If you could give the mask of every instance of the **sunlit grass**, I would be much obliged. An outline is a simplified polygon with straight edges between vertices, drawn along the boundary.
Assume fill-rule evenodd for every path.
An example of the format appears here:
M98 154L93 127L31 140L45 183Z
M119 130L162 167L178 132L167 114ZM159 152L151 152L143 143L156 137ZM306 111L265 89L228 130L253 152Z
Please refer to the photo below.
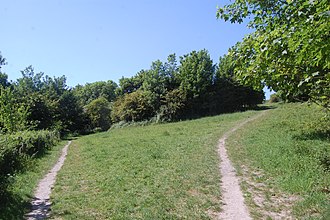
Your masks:
M287 104L281 105L276 109L270 111L264 116L249 124L231 136L228 142L230 155L233 159L237 167L244 165L248 165L255 170L262 170L263 173L261 181L267 184L267 187L275 188L292 195L300 198L293 207L293 214L298 218L322 218L322 216L329 215L330 203L329 204L330 174L329 170L330 156L329 121L326 120L324 112L317 105L297 104Z
M54 204L52 208L54 218L72 219L211 219L214 213L220 211L220 180L218 168L217 142L221 135L240 121L257 113L255 112L244 112L175 123L116 129L109 132L86 136L74 141L70 148L67 160L59 174L52 198Z

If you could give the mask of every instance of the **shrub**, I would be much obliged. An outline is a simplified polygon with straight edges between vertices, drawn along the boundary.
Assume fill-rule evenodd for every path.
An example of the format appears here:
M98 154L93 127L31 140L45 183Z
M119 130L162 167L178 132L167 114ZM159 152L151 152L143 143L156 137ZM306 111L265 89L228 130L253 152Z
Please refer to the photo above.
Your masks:
M134 92L127 94L119 98L114 102L113 106L113 110L111 116L113 122L126 121L126 122L133 121L133 122L147 120L151 118L155 115L154 106L154 98L153 93L146 91L139 90Z
M110 128L111 124L111 120L110 116L111 110L109 101L105 98L101 97L94 100L86 106L85 105L85 110L87 114L91 121L92 128L97 130L94 131L102 130L104 131Z
M282 101L279 95L275 93L276 94L272 94L270 97L269 102L272 103L277 103Z
M184 107L185 107L186 101L186 96L184 92L178 89L174 89L166 94L164 97L162 106L160 108L157 115L157 119L161 121L173 121L178 119L182 116Z
M30 161L34 158L42 155L59 141L59 136L58 132L41 130L43 131L30 131L18 132L14 134L0 136L0 183L1 187L0 191L0 195L5 191L8 184L8 179L17 172L25 169L28 165Z

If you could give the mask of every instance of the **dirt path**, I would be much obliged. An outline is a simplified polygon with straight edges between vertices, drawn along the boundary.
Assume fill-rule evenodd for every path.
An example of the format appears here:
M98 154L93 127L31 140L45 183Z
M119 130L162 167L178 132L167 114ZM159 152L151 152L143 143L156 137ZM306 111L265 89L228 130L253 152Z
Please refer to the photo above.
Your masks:
M223 201L222 212L218 214L218 219L227 219L236 220L251 219L247 206L244 203L244 198L241 190L240 189L239 180L228 156L225 144L226 139L234 132L238 129L242 127L247 123L254 120L264 114L266 112L263 112L242 122L226 133L223 136L219 141L218 149L218 153L221 161L219 167L222 179L221 186L222 195Z
M61 168L66 158L68 148L71 143L71 141L69 141L67 145L62 149L62 152L60 157L57 162L54 166L44 178L40 181L34 195L33 201L32 199L31 203L32 207L31 212L25 215L25 219L31 220L38 219L44 219L48 217L49 215L51 203L50 200L50 195L56 179L56 176L58 172Z

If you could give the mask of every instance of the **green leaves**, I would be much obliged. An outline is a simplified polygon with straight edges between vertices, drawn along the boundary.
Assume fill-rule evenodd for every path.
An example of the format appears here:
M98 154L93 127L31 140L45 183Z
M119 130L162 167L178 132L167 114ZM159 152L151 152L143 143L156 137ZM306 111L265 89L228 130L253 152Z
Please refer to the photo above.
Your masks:
M91 121L91 124L93 128L99 128L104 131L110 128L111 123L110 114L111 111L110 104L106 98L102 97L101 97L94 100L86 106L85 105L85 110Z
M25 106L17 102L16 98L15 98L12 90L8 87L9 88L3 88L0 84L0 132L12 133L17 131L21 131L27 128L28 120L27 122L28 112L28 107Z
M255 28L255 32L244 38L242 42L231 49L234 53L236 66L235 71L237 75L244 83L255 86L263 82L269 87L276 91L282 91L290 100L303 96L322 105L330 110L329 101L319 97L330 97L329 89L330 85L329 77L330 61L330 19L327 13L330 9L330 6L327 0L309 1L310 0L287 1L264 1L242 0L227 5L217 11L218 18L230 17L225 19L234 22L240 22L238 18L243 18L245 14L252 14L254 17L249 26ZM233 10L243 13L241 17L234 13Z
M188 98L192 98L200 96L207 91L207 90L212 84L214 69L215 68L208 52L205 49L198 52L194 51L182 57L180 57L180 61L181 65L179 68L179 72L178 77L180 82L180 89L185 92L188 96Z

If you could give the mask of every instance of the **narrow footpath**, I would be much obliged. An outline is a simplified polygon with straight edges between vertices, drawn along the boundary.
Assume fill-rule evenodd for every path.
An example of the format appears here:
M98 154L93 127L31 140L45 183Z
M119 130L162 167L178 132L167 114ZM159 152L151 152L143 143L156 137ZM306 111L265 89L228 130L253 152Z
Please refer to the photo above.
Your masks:
M255 116L248 119L242 122L226 133L222 137L219 141L218 149L218 153L221 161L219 168L221 176L221 181L222 203L223 203L222 210L218 215L218 219L243 220L247 220L252 219L250 215L247 207L244 202L243 194L240 188L239 181L238 177L236 175L236 171L232 165L227 153L226 146L225 148L225 143L228 137L234 132L245 125L247 123L252 121L256 119L265 113L265 112L260 113Z
M32 220L36 220L45 219L49 217L51 204L50 197L51 191L54 185L56 179L56 175L63 165L66 158L68 148L71 143L71 141L69 141L67 145L62 149L62 152L60 157L57 162L51 170L45 176L39 183L35 192L33 200L31 202L32 207L31 212L25 215L25 219Z

